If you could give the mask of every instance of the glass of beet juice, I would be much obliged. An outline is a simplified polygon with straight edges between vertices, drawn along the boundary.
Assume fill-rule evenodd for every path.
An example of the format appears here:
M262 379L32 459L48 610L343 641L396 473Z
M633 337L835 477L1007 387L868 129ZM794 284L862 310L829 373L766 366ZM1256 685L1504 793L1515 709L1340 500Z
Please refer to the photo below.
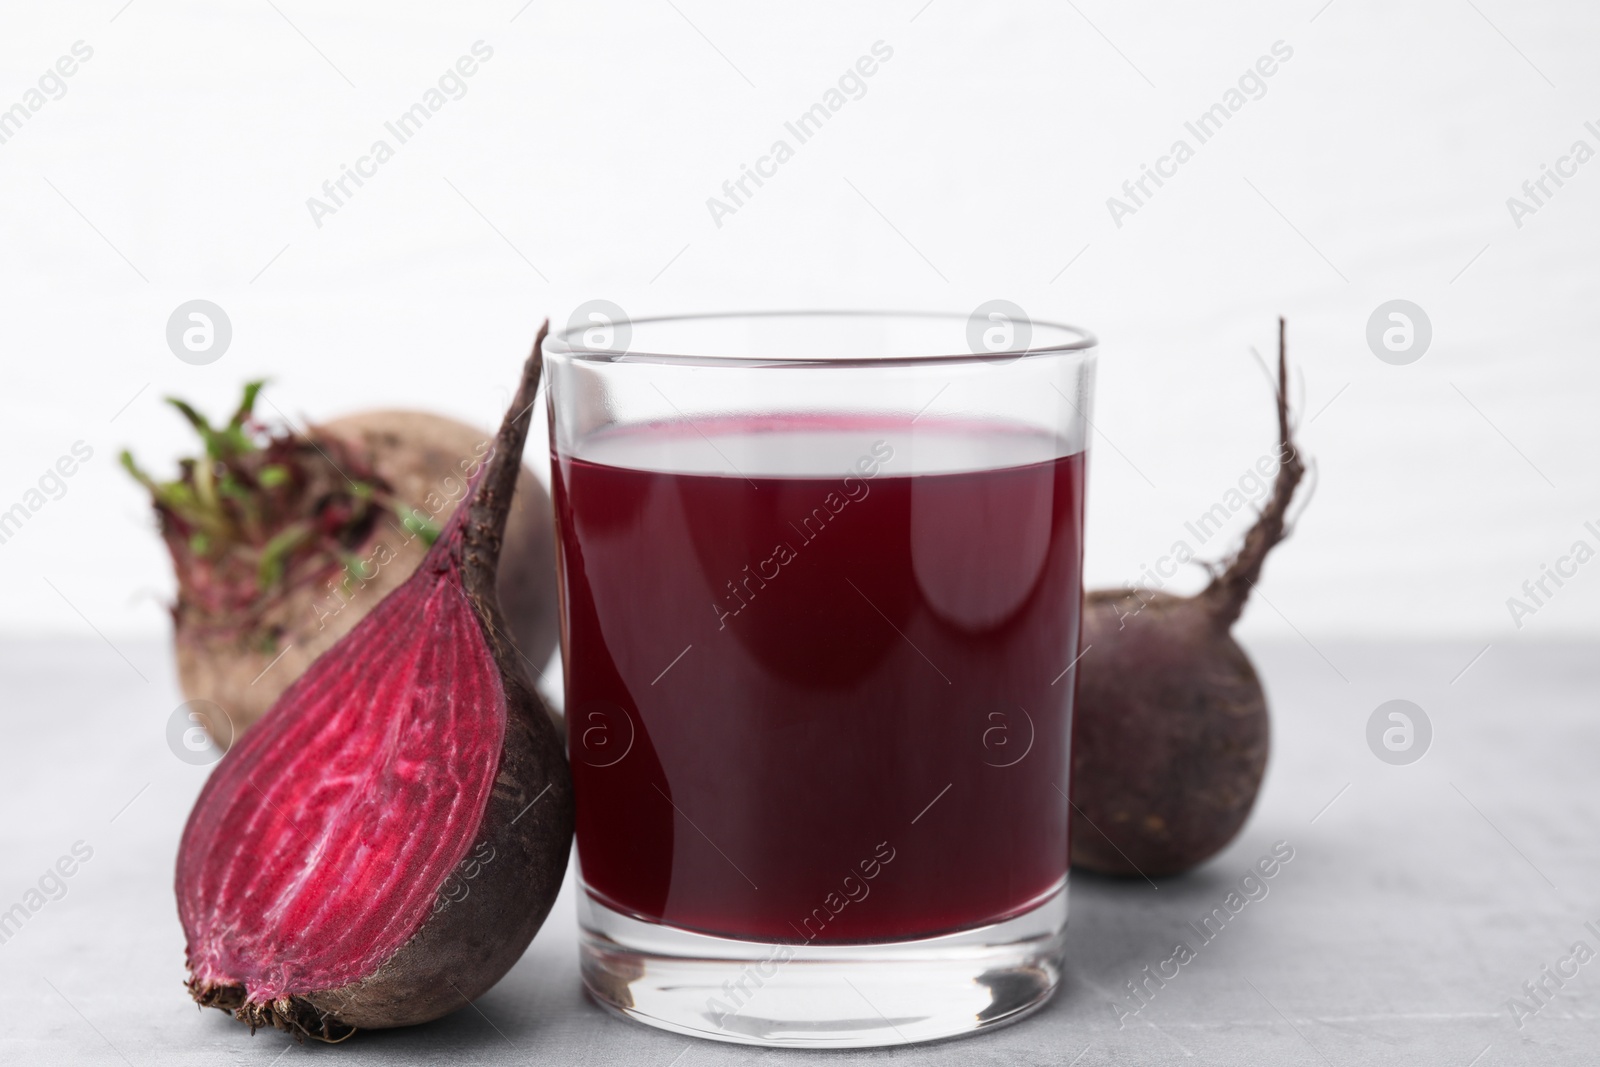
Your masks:
M1045 1002L1057 984L1066 917L1070 719L1080 623L1085 453L1097 342L1084 330L1048 323L921 313L816 312L719 315L579 324L545 341L561 589L567 732L576 791L583 979L600 1004L651 1025L696 1036L765 1045L844 1048L940 1038L1009 1022Z

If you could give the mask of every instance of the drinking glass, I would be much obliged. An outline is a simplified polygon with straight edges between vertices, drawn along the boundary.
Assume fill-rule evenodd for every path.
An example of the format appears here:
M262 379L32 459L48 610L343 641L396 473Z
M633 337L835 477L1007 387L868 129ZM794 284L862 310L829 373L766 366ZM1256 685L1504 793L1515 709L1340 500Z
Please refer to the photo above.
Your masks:
M1085 453L1097 342L1084 330L1003 313L776 312L580 322L545 341L569 748L577 800L582 976L598 1003L641 1022L690 1035L763 1045L845 1048L941 1038L1014 1020L1045 1001L1057 985L1067 910L1070 717L1079 640Z

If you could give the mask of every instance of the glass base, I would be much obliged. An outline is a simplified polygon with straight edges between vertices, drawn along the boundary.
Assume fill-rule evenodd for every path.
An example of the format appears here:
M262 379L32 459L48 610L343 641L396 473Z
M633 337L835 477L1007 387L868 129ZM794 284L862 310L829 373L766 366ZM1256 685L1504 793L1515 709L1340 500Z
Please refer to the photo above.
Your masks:
M934 938L862 945L774 944L716 937L634 919L601 904L579 890L581 971L589 994L605 1008L657 1028L708 1039L765 1046L827 1048L886 1046L948 1038L1014 1022L1045 1003L1058 986L1067 915L1066 885L1062 885L1030 910L1007 921Z

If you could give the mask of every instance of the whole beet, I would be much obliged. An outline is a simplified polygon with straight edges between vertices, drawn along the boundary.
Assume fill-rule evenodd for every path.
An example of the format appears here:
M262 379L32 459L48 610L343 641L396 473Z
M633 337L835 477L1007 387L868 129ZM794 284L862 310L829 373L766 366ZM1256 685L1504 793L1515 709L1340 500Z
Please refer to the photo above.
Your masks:
M179 684L214 741L224 749L255 723L309 666L411 575L464 494L470 473L488 458L493 437L465 424L425 412L388 410L360 412L294 432L267 433L252 411L262 383L252 383L229 425L215 428L187 404L173 402L194 425L206 447L204 456L184 461L179 480L159 484L124 455L125 466L150 490L178 583L172 611ZM532 671L541 669L556 646L556 613L553 528L549 498L528 467L519 468L497 585L509 637Z
M1249 658L1230 635L1270 550L1286 536L1285 515L1306 467L1292 439L1286 391L1285 325L1280 317L1277 408L1280 463L1271 496L1238 552L1199 595L1187 598L1145 589L1099 590L1086 595L1073 730L1071 860L1075 866L1100 873L1151 877L1185 872L1217 853L1237 835L1253 806L1268 758L1270 728L1266 698Z

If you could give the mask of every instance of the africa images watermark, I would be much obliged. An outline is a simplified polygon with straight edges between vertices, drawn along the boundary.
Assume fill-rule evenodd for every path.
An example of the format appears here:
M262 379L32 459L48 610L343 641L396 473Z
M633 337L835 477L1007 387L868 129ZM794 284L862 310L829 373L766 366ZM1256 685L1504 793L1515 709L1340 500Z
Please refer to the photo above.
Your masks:
M1281 39L1271 44L1270 53L1261 56L1238 77L1236 87L1227 88L1219 102L1213 104L1193 120L1184 122L1184 128L1195 140L1194 146L1183 136L1175 140L1166 154L1157 158L1153 167L1142 163L1140 176L1123 182L1122 191L1127 200L1114 196L1108 197L1106 203L1112 221L1118 229L1122 228L1124 217L1137 213L1168 180L1177 175L1181 166L1194 158L1197 148L1211 140L1231 117L1241 111L1249 101L1262 99L1268 91L1267 80L1278 72L1280 64L1288 62L1294 55L1294 49Z
M1194 947L1186 940L1178 940L1168 956L1157 963L1143 967L1140 977L1126 981L1124 998L1132 1008L1114 1002L1109 1006L1121 1030L1128 1019L1138 1014L1154 1000L1157 993L1182 973L1182 968L1198 958L1199 950L1211 942L1251 903L1265 899L1269 892L1268 881L1276 876L1295 857L1295 849L1286 841L1280 840L1250 868L1241 877L1218 906L1195 922L1188 923L1187 927L1193 933Z
M437 915L454 903L464 900L471 894L471 883L496 857L496 851L490 841L486 839L477 844L471 855L462 859L452 871L438 891L431 914Z
M1513 996L1507 999L1506 1006L1519 1030L1553 1000L1566 983L1578 975L1580 968L1595 958L1597 952L1585 940L1579 940L1572 944L1565 955L1556 960L1553 969L1550 964L1542 964L1538 976L1522 983L1523 997ZM1600 927L1592 920L1583 924L1588 932L1600 940Z
M39 877L35 886L30 886L19 901L0 913L0 945L7 943L19 933L23 925L50 902L59 900L67 895L69 888L67 880L73 877L94 855L94 849L82 839L73 843L68 854L64 854Z
M1522 597L1512 596L1507 598L1506 605L1516 629L1523 628L1525 617L1537 614L1559 591L1567 582L1578 575L1580 567L1596 556L1596 546L1584 538L1577 538L1570 547L1568 552L1556 558L1554 565L1542 563L1539 575L1524 581L1521 587ZM1600 545L1600 525L1591 520L1584 523L1584 530Z
M1576 178L1580 167L1596 156L1596 149L1586 140L1579 138L1573 142L1567 153L1557 158L1553 167L1549 164L1541 164L1541 173L1536 177L1523 182L1521 188L1522 198L1514 195L1506 199L1506 206L1516 229L1522 229L1526 217L1537 214L1558 191L1566 185L1564 179ZM1584 129L1600 143L1600 125L1593 120L1585 122Z
M69 488L66 480L78 472L80 464L85 463L93 456L93 448L81 439L72 444L69 455L62 455L40 475L35 486L27 489L18 502L0 511L0 544L6 544L17 535L23 525L51 501L58 500L65 496Z
M66 81L77 73L82 63L87 63L94 55L94 49L82 39L71 44L70 54L60 56L52 67L45 70L37 79L36 86L25 91L18 102L0 111L0 145L6 144L20 132L25 123L52 101L58 101L66 95L69 87Z
M393 546L387 539L375 539L366 558L352 557L325 583L326 599L310 603L320 631L354 599L356 595L375 579L382 568L399 557L401 549L426 534L436 534L453 510L466 496L472 480L494 454L493 442L486 439L478 443L472 456L459 460L456 465L461 477L447 475L423 497L421 504L398 515L398 526L392 519L387 522L397 538Z
M377 176L379 167L394 158L398 148L412 139L432 117L452 101L462 99L468 92L467 80L479 72L480 65L493 59L494 49L481 39L471 44L470 55L461 55L420 98L395 119L384 123L385 130L393 140L379 138L369 146L368 153L357 158L353 167L341 163L339 176L322 183L323 199L316 196L308 197L306 203L312 221L318 229L322 228L324 217L337 213L368 180Z
M858 862L859 877L854 869L841 880L840 889L828 892L819 905L797 925L791 921L791 925L805 942L811 942L822 933L823 929L851 904L865 901L872 891L869 884L895 859L897 852L887 840L876 845L872 855ZM726 1000L716 996L708 998L705 1005L706 1015L720 1028L741 1010L757 992L776 976L781 967L797 956L795 944L778 944L764 959L745 964L737 978L723 982L720 992Z
M794 157L797 146L804 144L817 134L827 122L851 100L860 100L868 91L867 80L878 72L882 63L887 63L894 55L893 48L880 39L872 44L869 55L862 55L838 77L836 85L827 89L819 102L813 104L793 121L786 121L783 126L796 143L792 146L787 138L780 137L771 144L767 153L757 158L753 168L742 163L740 176L723 182L721 196L708 197L706 203L712 221L719 230L725 216L735 214L753 195L752 182L757 190L764 185L764 180L776 177L779 167Z
M727 628L727 620L741 613L766 585L780 576L783 567L798 558L799 550L817 538L831 521L836 520L851 503L865 500L870 492L869 481L880 473L880 466L893 458L895 449L886 441L880 439L872 443L869 453L862 455L850 472L845 475L837 491L830 491L816 507L799 519L799 524L788 523L797 535L798 548L788 540L777 543L768 557L743 568L743 578L737 583L731 579L726 582L728 592L721 603L713 601L712 607L719 621L719 631Z
M1222 530L1228 521L1247 507L1264 499L1271 490L1271 479L1277 470L1293 453L1293 446L1285 444L1259 457L1252 466L1246 468L1220 499L1183 526L1196 542L1192 545L1188 538L1180 537L1172 545L1167 553L1159 557L1153 565L1141 565L1142 571L1136 580L1124 585L1136 606L1117 608L1119 621L1139 613L1147 603L1140 594L1147 591L1160 592L1182 567L1196 558L1198 548L1205 545Z

